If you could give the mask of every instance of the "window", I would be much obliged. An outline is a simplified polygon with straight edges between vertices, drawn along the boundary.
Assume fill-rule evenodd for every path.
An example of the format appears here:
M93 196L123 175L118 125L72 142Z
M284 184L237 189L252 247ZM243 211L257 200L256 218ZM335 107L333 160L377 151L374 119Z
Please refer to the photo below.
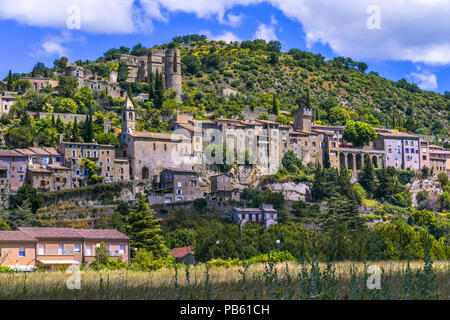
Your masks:
M25 248L19 248L19 257L25 257L26 255L26 253Z
M74 252L76 253L80 253L81 251L81 245L79 244L75 244L74 247Z
M85 249L86 253L86 256L92 256L92 245L86 245Z
M44 255L45 253L45 244L39 244L39 253L40 255Z
M59 244L58 253L60 255L62 255L64 250L64 248L63 244Z
M120 245L119 253L122 254L126 253L125 252L125 245Z

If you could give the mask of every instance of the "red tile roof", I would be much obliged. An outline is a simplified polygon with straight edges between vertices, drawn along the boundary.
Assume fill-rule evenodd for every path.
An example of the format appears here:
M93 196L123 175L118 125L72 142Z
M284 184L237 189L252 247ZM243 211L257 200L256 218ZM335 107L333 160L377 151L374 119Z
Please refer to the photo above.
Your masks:
M0 231L0 241L9 242L36 242L37 240L32 236L24 232L20 231Z
M38 238L42 238L46 239L50 238L71 239L81 239L82 235L77 230L70 228L19 228L19 230L24 232L33 237Z
M0 156L5 157L22 157L24 156L14 150L0 150Z
M193 254L195 253L194 248L193 246L188 246L186 247L176 248L172 250L171 250L170 254L175 258L177 259L182 258L188 255L189 254Z
M77 229L76 231L81 234L83 238L91 240L129 240L129 237L128 237L122 233L114 229Z

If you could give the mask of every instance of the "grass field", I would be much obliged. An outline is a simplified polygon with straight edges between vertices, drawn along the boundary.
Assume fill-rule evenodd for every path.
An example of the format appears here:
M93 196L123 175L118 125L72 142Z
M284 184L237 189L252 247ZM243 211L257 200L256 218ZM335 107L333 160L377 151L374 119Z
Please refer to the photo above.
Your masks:
M450 273L449 261L444 262L435 262L431 268L424 268L423 262L412 262L408 271L406 262L374 262L365 264L348 262L336 263L330 266L323 264L311 264L303 266L298 264L260 264L247 267L223 268L210 268L204 265L187 268L183 266L176 269L164 269L152 272L120 271L80 271L80 289L68 289L67 284L68 279L77 275L62 272L50 273L37 272L25 275L20 273L0 274L0 299L111 299L115 300L128 299L192 299L196 300L213 299L423 299L450 299L449 277ZM370 275L365 268L371 265L379 266L381 273L381 289L367 289L367 279Z

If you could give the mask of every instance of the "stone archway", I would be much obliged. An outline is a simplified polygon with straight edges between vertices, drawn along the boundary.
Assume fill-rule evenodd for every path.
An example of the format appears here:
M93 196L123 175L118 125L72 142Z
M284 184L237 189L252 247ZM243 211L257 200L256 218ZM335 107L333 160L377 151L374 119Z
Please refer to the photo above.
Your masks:
M344 153L340 153L339 155L340 167L346 167L345 155Z
M356 164L356 170L361 170L362 166L362 158L361 154L356 154L356 158L355 156L356 162L355 160Z
M143 167L142 170L142 179L149 179L149 169L147 167Z
M373 156L372 159L373 166L376 168L378 168L378 160L376 156Z
M352 170L354 170L353 161L354 158L353 155L354 154L348 153L347 158L347 169Z

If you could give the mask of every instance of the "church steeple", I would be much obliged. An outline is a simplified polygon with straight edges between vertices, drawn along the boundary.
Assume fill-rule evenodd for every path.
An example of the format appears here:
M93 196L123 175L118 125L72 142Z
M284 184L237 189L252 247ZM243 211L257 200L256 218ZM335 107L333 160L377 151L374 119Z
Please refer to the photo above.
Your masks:
M122 109L122 138L125 135L135 131L136 127L135 126L135 109L133 104L130 98L127 96L126 100Z

